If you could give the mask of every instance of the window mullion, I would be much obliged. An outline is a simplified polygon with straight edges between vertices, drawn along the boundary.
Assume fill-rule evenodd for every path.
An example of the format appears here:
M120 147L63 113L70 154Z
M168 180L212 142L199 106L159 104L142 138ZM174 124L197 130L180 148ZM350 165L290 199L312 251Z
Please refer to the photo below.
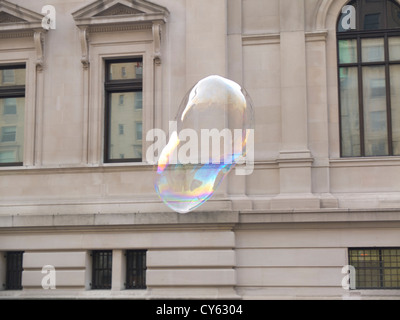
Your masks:
M364 109L363 88L362 66L362 50L361 37L357 35L357 44L358 66L358 84L359 106L359 126L360 126L359 130L360 134L360 152L361 156L365 156L365 144L364 133L365 135L364 126Z

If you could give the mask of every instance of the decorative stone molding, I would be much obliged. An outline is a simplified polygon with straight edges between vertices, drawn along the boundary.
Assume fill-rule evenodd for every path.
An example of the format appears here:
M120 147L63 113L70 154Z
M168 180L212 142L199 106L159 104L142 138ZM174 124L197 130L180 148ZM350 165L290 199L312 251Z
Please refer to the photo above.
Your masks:
M42 26L43 15L34 12L6 1L0 1L0 38L29 38L33 37L34 45L37 57L36 59L36 63L38 71L43 70L44 60L44 36L46 31Z
M97 14L96 16L112 16L123 15L138 14L142 13L142 12L134 8L129 7L120 3L117 3L109 8Z
M157 66L161 64L161 24L159 23L154 23L152 27L153 36L154 48L154 60Z
M81 61L83 65L84 69L88 69L90 63L89 60L89 40L88 27L84 26L85 27L80 27L80 39L82 51L82 56Z
M321 41L325 42L326 40L328 35L328 31L324 30L323 31L307 32L305 33L306 41L309 42Z
M42 71L44 66L44 37L45 39L44 35L45 31L35 31L34 36L34 42L36 53L37 58L36 61L36 66L38 71Z
M22 19L14 16L3 11L4 12L0 12L0 24L7 23L24 22L26 21Z
M154 46L154 50L153 54L154 60L157 65L161 64L161 26L166 23L169 13L167 9L158 5L149 2L144 0L135 0L131 1L123 0L98 0L72 13L77 26L80 30L81 43L82 47L82 61L84 68L88 68L89 58L88 52L89 48L88 43L89 39L88 35L93 33L106 32L134 31L139 30L152 30Z
M5 33L10 34L27 33L28 31L32 32L37 29L42 29L42 20L44 16L40 14L16 5L7 1L0 1L0 35Z
M252 46L257 45L280 44L280 34L244 34L242 37L242 42L243 46L248 46L248 45Z

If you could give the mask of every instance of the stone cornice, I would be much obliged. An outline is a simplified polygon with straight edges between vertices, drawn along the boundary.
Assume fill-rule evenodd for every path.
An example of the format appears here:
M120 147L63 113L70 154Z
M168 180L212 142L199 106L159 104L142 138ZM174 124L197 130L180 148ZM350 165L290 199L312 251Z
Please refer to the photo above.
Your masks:
M43 70L44 60L44 36L46 32L42 25L43 15L37 13L16 5L7 1L0 1L0 14L2 14L4 18L0 24L0 39L23 38L33 38L35 50L37 55L36 64L39 71Z
M89 59L90 39L90 34L99 33L133 31L151 30L153 37L154 49L153 56L154 60L157 65L161 65L161 37L162 33L161 26L166 23L169 13L167 9L144 0L136 0L132 1L120 0L98 0L80 9L72 14L76 25L80 30L80 34L82 51L82 62L84 69L88 68L90 63Z

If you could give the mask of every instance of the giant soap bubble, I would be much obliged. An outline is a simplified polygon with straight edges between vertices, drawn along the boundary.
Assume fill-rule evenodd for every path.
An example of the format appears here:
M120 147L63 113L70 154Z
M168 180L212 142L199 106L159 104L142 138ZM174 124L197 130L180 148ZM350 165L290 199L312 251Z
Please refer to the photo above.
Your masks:
M252 103L246 91L233 81L214 75L203 79L196 84L183 99L176 118L175 127L170 128L170 136L169 141L161 153L158 162L155 186L156 191L164 203L173 210L179 213L187 213L197 208L206 202L214 193L223 180L237 163L246 157L248 146L249 135L252 131L254 118Z

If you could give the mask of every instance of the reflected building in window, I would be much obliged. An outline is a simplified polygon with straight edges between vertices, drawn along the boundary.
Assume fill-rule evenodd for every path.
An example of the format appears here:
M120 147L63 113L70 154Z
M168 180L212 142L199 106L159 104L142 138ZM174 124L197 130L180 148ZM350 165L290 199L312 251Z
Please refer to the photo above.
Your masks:
M25 106L25 82L26 76L25 67L19 66L16 68L12 67L0 67L0 150L0 165L8 165L12 164L17 165L23 163L24 149Z

